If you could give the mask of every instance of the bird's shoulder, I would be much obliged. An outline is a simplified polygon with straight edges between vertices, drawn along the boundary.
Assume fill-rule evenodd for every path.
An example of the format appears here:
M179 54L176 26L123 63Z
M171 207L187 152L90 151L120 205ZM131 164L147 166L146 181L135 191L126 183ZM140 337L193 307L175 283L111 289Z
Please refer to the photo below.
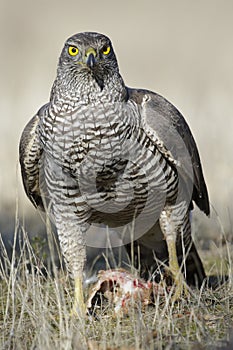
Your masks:
M149 125L154 127L157 132L166 125L167 126L176 128L180 134L185 135L187 131L191 134L188 124L183 116L174 105L161 95L157 93L148 90L142 89L136 89L128 88L128 93L129 99L133 101L142 108L146 121Z

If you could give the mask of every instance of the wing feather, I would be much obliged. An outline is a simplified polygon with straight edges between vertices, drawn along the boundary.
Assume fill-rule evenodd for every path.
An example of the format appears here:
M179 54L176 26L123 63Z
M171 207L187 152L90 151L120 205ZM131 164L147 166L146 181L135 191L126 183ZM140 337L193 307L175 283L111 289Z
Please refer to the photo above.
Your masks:
M40 171L40 167L39 165L43 150L40 144L39 139L38 133L39 115L40 110L28 123L25 127L21 136L19 147L19 159L21 167L21 172L25 191L28 197L35 207L39 207L40 209L44 210L43 202L42 200L40 188L40 180L39 176Z
M193 188L192 198L201 210L205 212L206 215L209 215L210 211L208 193L204 178L200 159L197 147L195 141L188 125L181 113L169 102L161 96L155 93L146 90L128 89L129 97L132 100L141 108L142 122L148 134L154 134L155 139L160 141L159 142L162 146L160 150L168 160L169 156L177 162L176 166L181 168L181 174L186 182L189 177L189 181L192 180Z

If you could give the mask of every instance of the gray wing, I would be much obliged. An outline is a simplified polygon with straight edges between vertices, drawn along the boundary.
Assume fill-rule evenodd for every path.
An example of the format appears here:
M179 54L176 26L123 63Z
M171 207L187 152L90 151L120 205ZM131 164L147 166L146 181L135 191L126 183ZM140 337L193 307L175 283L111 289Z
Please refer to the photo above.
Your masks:
M193 183L192 194L192 198L199 208L208 216L210 212L208 194L202 170L201 162L196 144L190 129L181 113L169 102L161 96L155 93L146 90L128 89L129 98L137 104L141 110L141 113L143 121L146 126L148 133L152 132L162 145L161 150L165 152L167 157L167 152L171 157L177 161L181 169L181 174L186 182L188 178Z
M40 110L28 123L25 127L21 136L19 147L19 159L21 167L21 172L25 191L28 197L35 207L39 207L40 209L44 210L44 208L40 190L39 165L43 150L40 144L39 139L38 132L39 116ZM43 109L48 105L46 105L41 108Z

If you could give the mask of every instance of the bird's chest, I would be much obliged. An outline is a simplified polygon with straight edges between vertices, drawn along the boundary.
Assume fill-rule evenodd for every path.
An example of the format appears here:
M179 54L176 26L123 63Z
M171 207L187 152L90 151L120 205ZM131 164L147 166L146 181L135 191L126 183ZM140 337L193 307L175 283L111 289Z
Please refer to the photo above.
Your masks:
M76 175L81 172L88 176L92 172L99 173L103 172L103 177L106 173L113 173L108 169L116 167L117 162L119 167L124 167L124 161L117 161L121 159L126 160L128 150L127 141L132 135L134 128L132 116L126 108L121 103L109 104L100 103L89 105L80 105L71 109L65 105L57 114L56 110L52 110L44 118L41 123L41 138L45 152L54 159L56 163L73 174Z
M46 164L55 164L49 172L53 173L54 168L58 169L52 177L58 181L62 181L66 187L66 195L71 198L82 196L82 200L92 209L91 221L103 221L100 212L109 212L109 222L115 221L115 216L119 217L118 212L127 212L126 221L130 220L135 212L135 207L140 212L147 202L149 209L145 210L150 214L150 208L155 208L154 197L160 208L165 200L165 194L167 190L163 164L160 164L162 157L151 140L147 136L138 123L139 116L133 108L123 106L119 104L109 105L100 104L93 106L81 106L71 111L69 109L62 111L58 114L52 111L42 122L41 133L41 140L43 144L45 153L53 161Z

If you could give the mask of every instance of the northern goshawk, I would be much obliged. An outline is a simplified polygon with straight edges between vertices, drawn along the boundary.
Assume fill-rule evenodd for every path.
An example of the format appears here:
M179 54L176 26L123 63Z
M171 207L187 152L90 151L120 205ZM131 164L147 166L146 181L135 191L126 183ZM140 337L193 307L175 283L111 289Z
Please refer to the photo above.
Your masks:
M196 143L184 118L174 106L161 96L151 91L126 87L120 74L116 57L110 39L104 35L91 32L75 34L66 41L59 60L57 76L53 85L49 102L43 106L29 122L23 132L20 143L20 161L24 186L27 195L34 205L46 211L55 223L63 255L75 282L75 297L74 308L77 312L85 309L82 284L86 255L86 245L91 243L86 232L96 224L96 233L92 239L98 240L98 226L101 231L103 225L115 230L121 241L134 256L132 260L142 272L153 273L160 261L167 262L176 286L174 298L178 299L185 290L184 278L190 284L200 285L205 277L205 273L191 236L190 214L194 201L201 210L209 215L209 200Z

